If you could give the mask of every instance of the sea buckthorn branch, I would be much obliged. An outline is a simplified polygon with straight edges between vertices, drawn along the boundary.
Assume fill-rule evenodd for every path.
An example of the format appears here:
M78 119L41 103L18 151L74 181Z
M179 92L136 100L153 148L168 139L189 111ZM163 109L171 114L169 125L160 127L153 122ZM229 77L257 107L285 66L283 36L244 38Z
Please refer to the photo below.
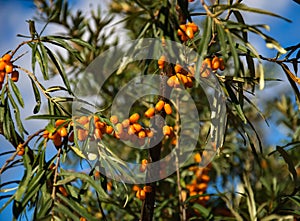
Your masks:
M60 147L59 146L56 156L57 162L56 162L54 174L53 183L51 198L53 199L53 203L56 198L56 186L55 184L57 183L58 171L59 166L60 162L60 156L62 148ZM54 213L54 210L53 209L51 213L53 220L55 215ZM54 209L54 207L51 208Z
M16 149L16 151L12 154L10 158L8 158L0 170L0 175L1 175L9 163L13 161L18 154L18 151L20 150Z
M182 221L186 221L187 217L186 216L186 204L184 204L184 200L182 194L182 188L180 180L181 179L181 175L179 165L179 160L178 156L180 153L179 144L179 140L180 122L180 118L179 113L180 112L176 111L176 115L175 124L177 126L177 130L175 132L175 138L177 142L176 141L175 150L175 158L176 174L177 178L176 180L177 184L178 196L179 203L180 215ZM176 109L179 109L180 107L179 97L177 95L176 97Z
M41 83L40 83L34 74L30 71L22 67L18 66L15 66L19 69L25 72L30 78L31 79L35 82L38 88L40 89L47 100L55 104L55 106L57 106L61 112L68 114L69 114L67 110L65 110L65 108L57 102L55 101L54 96L53 98Z

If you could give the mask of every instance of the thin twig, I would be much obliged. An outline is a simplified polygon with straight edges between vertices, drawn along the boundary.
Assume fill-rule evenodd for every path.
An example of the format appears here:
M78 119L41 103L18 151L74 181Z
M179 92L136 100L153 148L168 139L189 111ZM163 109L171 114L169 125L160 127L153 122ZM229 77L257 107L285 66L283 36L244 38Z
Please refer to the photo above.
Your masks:
M180 216L182 221L186 221L186 209L183 203L182 190L181 184L180 183L180 179L181 175L180 174L179 163L178 154L180 154L179 152L179 148L178 144L179 144L178 140L179 136L178 134L179 130L180 117L178 111L176 113L176 121L175 125L179 126L178 127L178 128L175 133L175 137L177 141L176 143L175 150L175 158L177 182L178 195L180 212ZM179 99L177 95L176 100L176 107L179 111Z
M2 173L10 162L14 160L17 155L17 154L19 150L17 149L12 155L9 159L7 159L5 163L2 167L0 171L0 176Z
M10 162L14 160L19 150L17 146L16 150L9 159L7 159L5 163L2 167L0 171L0 174L2 174L2 173ZM30 141L36 136L38 136L42 131L43 133L44 129L40 129L42 130L39 130L33 134L28 137L26 141L20 144L23 147L27 146Z
M55 200L56 190L56 185L58 174L58 169L60 162L61 147L60 149L59 147L57 154L57 160L55 168L55 172L53 181L53 185L52 194L51 196L53 200Z
M32 39L34 40L25 41L19 44L16 48L16 49L13 50L11 54L12 58L13 56L23 45L33 42L37 42L41 41L37 39Z

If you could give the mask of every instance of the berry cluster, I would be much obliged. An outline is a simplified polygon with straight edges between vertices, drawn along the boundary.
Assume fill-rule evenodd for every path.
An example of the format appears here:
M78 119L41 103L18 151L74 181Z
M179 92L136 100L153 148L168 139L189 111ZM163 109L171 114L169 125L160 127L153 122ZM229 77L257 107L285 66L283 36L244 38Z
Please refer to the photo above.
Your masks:
M188 40L189 39L193 39L195 34L198 30L198 26L195 23L191 22L186 23L188 24L183 24L179 26L178 32L178 36L180 36L181 40L182 41L184 42Z
M210 164L208 167L204 168L196 166L193 166L189 168L189 170L194 172L194 177L190 183L186 185L186 189L188 190L190 196L201 195L197 198L193 201L203 205L204 204L210 199L209 195L200 196L202 195L206 192L210 178L208 174L210 168ZM201 162L201 155L197 152L194 156L194 160L197 164Z
M0 89L1 89L6 76L9 74L11 75L11 80L15 82L17 82L19 78L19 72L16 70L14 70L14 67L11 61L11 57L12 58L10 54L5 54L4 56L0 58Z
M189 88L193 87L194 76L194 72L192 70L188 71L184 70L182 66L180 64L176 64L174 68L174 70L176 74L171 76L168 80L167 83L170 87L177 88L182 84L187 88Z
M133 113L129 118L124 120L120 123L118 117L114 115L110 117L110 121L114 124L115 128L114 136L118 139L121 139L125 141L130 140L128 141L134 142L132 143L138 142L139 145L144 145L145 143L145 139L153 137L153 130L152 132L149 128L145 128L137 121L140 119L140 115L137 113Z
M169 77L167 81L168 86L174 88L179 88L181 84L182 85L186 88L192 88L194 84L195 76L195 67L193 66L188 66L187 68L183 68L183 66L177 63L174 67L174 74L170 76ZM215 56L212 58L205 58L202 64L200 71L200 76L204 78L207 78L210 74L211 72L215 72L218 70L223 71L225 68L224 60L220 57ZM158 65L160 69L164 69L166 62L166 58L163 54L158 61Z
M55 121L55 129L52 131L45 130L43 134L44 139L48 139L52 140L55 146L61 146L64 138L67 137L70 142L73 142L74 140L74 132L68 133L67 126L68 128L68 123L66 120L62 120L60 119Z
M140 186L134 185L133 187L133 191L136 191L136 197L141 200L145 200L146 196L146 193L148 193L152 191L152 187L150 186L145 186L142 188L138 187Z
M223 58L220 58L216 56L215 55L212 59L210 58L205 58L203 62L201 70L200 69L201 77L207 78L205 77L208 77L210 75L211 71L217 71L218 69L222 71L225 70L225 66Z

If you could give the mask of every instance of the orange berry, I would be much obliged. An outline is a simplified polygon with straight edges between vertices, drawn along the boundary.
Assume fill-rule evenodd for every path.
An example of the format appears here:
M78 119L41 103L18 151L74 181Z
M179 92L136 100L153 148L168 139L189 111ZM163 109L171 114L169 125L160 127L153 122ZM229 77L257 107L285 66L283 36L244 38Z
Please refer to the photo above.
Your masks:
M206 68L211 68L212 67L212 63L210 58L205 58L203 62L203 64L205 67Z
M133 125L130 125L129 129L128 127L128 134L131 135L135 134L136 132L136 131Z
M132 189L134 191L139 191L141 188L139 186L135 185L134 185Z
M88 137L88 131L83 129L78 129L78 133L77 136L79 141L83 141L87 139L86 138Z
M221 71L225 70L225 66L223 58L219 58L219 62L220 62L219 68Z
M105 129L105 133L110 134L113 132L113 127L109 125L107 125Z
M83 125L84 129L89 130L90 126L89 121L87 123Z
M206 184L208 183L201 183L197 185L197 188L200 190L205 191L206 190L208 185Z
M171 141L171 144L176 146L177 145L177 141L176 137L173 137Z
M25 152L25 150L23 144L19 144L17 147L17 152L18 150L17 155L19 156L23 156Z
M152 187L150 186L144 186L143 188L144 192L146 192L147 193L152 192Z
M129 119L130 120L130 124L131 122L132 124L137 122L138 121L140 117L138 113L135 113L131 115Z
M142 130L142 126L140 124L136 123L135 123L131 126L133 126L136 132L140 132Z
M186 87L191 88L193 87L193 81L191 77L187 76L187 83L185 85Z
M95 170L94 175L95 178L98 179L99 179L101 175L99 171L97 170Z
M4 82L5 76L6 73L2 71L0 71L0 83L2 84Z
M13 70L13 65L11 63L7 63L5 67L5 72L7 73L11 73Z
M80 221L87 221L87 219L83 217L80 217Z
M119 121L117 116L116 115L112 115L110 118L110 122L113 124L117 124L118 122Z
M185 32L187 29L187 28L186 24L181 24L179 27L181 28L179 29Z
M176 76L175 75L170 77L169 77L167 81L168 86L170 87L174 87L175 81Z
M194 160L196 163L200 163L202 159L201 155L199 154L201 153L196 153L194 156Z
M183 84L185 85L188 81L186 76L182 74L178 73L176 75L178 79L180 79Z
M68 134L67 129L64 127L62 127L57 130L58 134L62 137L66 137Z
M158 61L158 65L160 69L163 69L164 68L165 60L166 62L166 58L163 54L159 59Z
M127 128L130 124L130 120L128 119L126 119L122 121L122 124L123 128Z
M166 125L163 127L163 133L166 137L167 136L171 135L172 131L170 126Z
M5 54L2 58L3 61L6 62L10 62L11 58L11 55L9 54Z
M152 138L154 134L152 130L149 129L145 130L145 131L148 138Z
M137 191L136 196L138 198L141 200L145 200L146 196L146 192L145 191L141 189L142 190Z
M56 120L55 125L55 127L59 127L61 125L65 124L66 120L61 119L57 119L59 120Z
M159 100L155 107L156 112L157 111L161 111L163 108L165 104L165 102L163 100Z
M95 124L95 128L100 129L106 128L104 127L107 125L103 122L97 121Z
M68 196L68 194L66 190L63 186L59 186L58 188L61 194L66 197Z
M19 78L19 72L17 71L12 71L11 75L11 79L12 81L17 82Z
M145 116L148 118L150 118L154 116L155 112L155 108L154 107L150 107L145 113Z
M191 39L195 38L194 37L194 33L192 28L191 27L187 27L186 31L186 35Z
M100 129L96 128L94 132L95 138L98 140L102 139L103 135Z
M170 104L166 103L164 106L164 109L167 115L168 113L168 115L172 114L172 109Z
M147 167L148 161L147 159L143 159L141 163L140 170L140 172L144 172L145 171Z
M93 116L94 123L95 125L95 123L100 121L100 118L96 115Z
M183 36L184 34L182 30L180 29L178 29L177 34L179 36Z
M195 23L191 22L188 22L187 25L187 27L193 28L192 29L193 32L197 32L198 31L198 27Z
M55 136L55 138L53 140L54 145L57 146L61 146L62 144L61 136L57 133L56 132L57 136Z
M77 121L78 123L82 125L87 125L85 124L89 123L89 120L87 116L81 116Z
M185 42L186 40L187 42L188 38L186 35L182 35L181 37L181 41Z
M0 71L4 71L5 70L6 62L2 60L1 62L0 60Z
M215 56L212 60L211 64L212 64L211 68L212 66L212 70L216 70L220 67L220 63L219 58Z
M146 136L146 132L142 130L142 131L139 132L138 135L139 138L145 138Z
M108 192L112 191L112 185L113 187L112 182L107 182L107 190Z
M122 134L123 132L123 127L121 123L117 123L116 126L116 131L118 134Z
M180 64L176 64L174 68L176 74L177 73L181 73L183 69L181 65Z
M200 177L200 178L202 182L207 182L205 183L209 182L210 178L207 174L202 174Z
M48 138L52 140L54 140L58 135L58 133L57 132L51 133L53 132L49 133Z

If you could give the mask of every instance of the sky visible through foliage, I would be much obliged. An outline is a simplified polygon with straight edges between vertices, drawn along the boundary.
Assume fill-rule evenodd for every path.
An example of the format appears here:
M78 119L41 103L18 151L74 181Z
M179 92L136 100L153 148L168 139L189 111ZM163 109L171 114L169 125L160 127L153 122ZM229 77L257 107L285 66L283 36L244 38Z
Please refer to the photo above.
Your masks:
M252 7L260 8L274 12L293 21L291 24L285 21L264 15L246 16L246 20L254 24L268 24L270 27L269 35L273 37L285 47L299 43L300 25L296 25L300 22L300 6L291 0L245 0L244 3ZM1 5L0 10L0 48L1 54L15 48L23 39L16 37L17 34L28 34L28 25L25 21L33 18L35 10L32 1L28 0L12 0L8 1L0 0ZM267 139L264 141L270 144L274 144L284 138L284 128L276 125L275 119L269 119L270 127L266 125L262 125ZM259 91L257 99L264 98L259 102L263 102L269 96L273 96L272 91L276 90L276 95L283 93L289 93L292 89L289 87L284 75L277 75L283 82L272 83L272 87L265 91ZM34 99L29 98L32 96L31 90L28 90L30 84L29 80L21 77L19 83L20 88L26 102L24 112L22 115L23 119L31 115ZM73 9L80 9L85 11L89 10L91 4L101 4L105 9L105 4L110 0L99 0L93 1L91 0L71 1ZM252 38L251 42L255 41L254 45L258 46L258 51L266 57L276 56L276 52L266 48L264 42L254 38ZM1 176L1 183L10 180L14 177L23 175L18 173L18 168L5 173ZM34 128L42 127L47 123L36 121L35 124L25 124L26 128L29 132L34 132ZM0 216L0 220L11 220L11 207L7 207L5 211ZM10 144L5 140L3 136L0 136L0 148L10 148ZM30 68L30 61L25 59L28 55L20 59L19 65ZM56 27L49 27L47 33L55 33L59 31ZM2 166L5 161L5 157L0 157L0 165ZM53 79L46 83L51 85L51 81L57 83L57 79ZM275 72L280 69L273 69L270 66L270 71ZM0 202L0 208L5 200ZM41 24L37 24L37 27L42 27ZM264 107L261 103L259 106Z

